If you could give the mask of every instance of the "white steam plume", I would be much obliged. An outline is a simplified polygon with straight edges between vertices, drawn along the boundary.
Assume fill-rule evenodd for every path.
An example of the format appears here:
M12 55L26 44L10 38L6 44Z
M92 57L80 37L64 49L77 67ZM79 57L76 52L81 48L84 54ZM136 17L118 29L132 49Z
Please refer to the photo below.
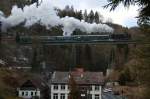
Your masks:
M5 17L0 15L0 21L2 21L2 29L5 29L16 26L24 22L25 23L24 25L25 27L29 27L37 23L41 24L42 25L46 26L47 30L48 29L52 27L62 25L63 27L63 35L70 36L73 32L75 29L79 29L84 32L90 33L95 32L105 32L112 33L113 31L113 29L107 25L105 24L97 24L95 23L91 24L84 21L83 20L81 21L72 17L67 17L61 18L58 16L57 15L57 11L54 10L54 6L51 4L50 0L43 0L43 1L40 6L37 7L36 4L28 5L23 8L23 11L22 9L17 7L18 6L13 6L10 17L5 18Z

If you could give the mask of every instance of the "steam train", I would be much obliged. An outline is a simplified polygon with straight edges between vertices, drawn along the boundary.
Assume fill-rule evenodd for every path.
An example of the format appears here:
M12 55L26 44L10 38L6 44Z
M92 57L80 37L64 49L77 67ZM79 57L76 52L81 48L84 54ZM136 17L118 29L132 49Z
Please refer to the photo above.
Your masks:
M106 41L124 41L132 39L130 38L132 37L128 34L109 34L105 35L81 35L65 36L16 36L16 41L20 43L30 43L34 41L40 41L42 43L57 43L61 42L59 43L64 42L82 42L80 43L85 42L91 42Z
M14 41L21 44L21 43L24 44L22 43L26 44L31 43L35 40L36 40L42 43L57 43L61 42L59 43L64 42L91 42L106 41L121 41L130 40L131 38L132 37L128 34L123 33L119 34L111 34L95 35L80 35L64 36L22 36L18 34L17 33L15 37L13 36L8 36L7 34L7 37L2 37L1 30L0 32L0 41L4 39L6 41ZM0 23L0 28L1 26L1 21Z

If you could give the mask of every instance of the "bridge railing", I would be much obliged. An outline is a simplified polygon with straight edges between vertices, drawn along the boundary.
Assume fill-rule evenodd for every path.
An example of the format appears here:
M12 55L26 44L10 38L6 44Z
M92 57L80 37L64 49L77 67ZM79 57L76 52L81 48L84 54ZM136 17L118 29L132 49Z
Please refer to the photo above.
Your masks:
M121 43L125 42L128 43L126 42L130 42L132 41L130 37L127 35L118 35L114 34L116 35L81 35L65 36L21 36L17 39L20 44L30 44L34 42L35 41L39 41L37 42L46 44L50 43L48 44L53 43L99 43L110 42L112 43L115 42L113 43L118 42L123 42Z

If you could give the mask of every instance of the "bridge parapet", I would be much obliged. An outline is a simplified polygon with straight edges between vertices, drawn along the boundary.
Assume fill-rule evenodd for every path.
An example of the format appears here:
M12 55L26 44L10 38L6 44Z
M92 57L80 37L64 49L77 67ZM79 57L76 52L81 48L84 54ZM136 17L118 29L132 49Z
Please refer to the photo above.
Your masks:
M19 43L22 44L30 44L34 42L35 41L39 42L37 43L48 44L68 44L69 42L69 44L73 43L78 44L82 43L80 44L93 43L120 43L118 42L123 43L133 43L133 42L129 36L125 35L75 35L71 36L20 36L19 39Z

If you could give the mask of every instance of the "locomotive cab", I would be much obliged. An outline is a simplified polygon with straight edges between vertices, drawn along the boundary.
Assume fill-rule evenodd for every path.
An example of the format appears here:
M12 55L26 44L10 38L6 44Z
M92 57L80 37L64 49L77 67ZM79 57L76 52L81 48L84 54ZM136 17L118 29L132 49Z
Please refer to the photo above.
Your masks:
M130 34L126 34L120 33L122 34L111 34L110 37L111 39L118 40L127 40L131 39L131 35Z

